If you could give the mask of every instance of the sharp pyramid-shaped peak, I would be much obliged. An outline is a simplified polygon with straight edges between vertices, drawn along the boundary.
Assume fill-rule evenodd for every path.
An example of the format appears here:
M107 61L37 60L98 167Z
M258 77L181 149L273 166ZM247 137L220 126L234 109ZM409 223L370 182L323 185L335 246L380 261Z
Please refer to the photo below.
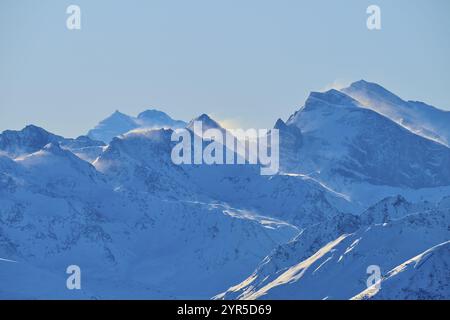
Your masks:
M199 116L193 119L193 121L203 121L207 122L214 121L210 116L205 113L204 113Z
M218 122L214 120L208 115L204 113L190 121L188 125L187 126L188 129L193 129L194 123L195 122L201 122L203 130L212 129L217 129L224 130L224 129Z
M93 129L88 132L87 136L93 140L97 140L109 143L112 139L114 137L122 134L138 127L133 118L117 110L112 114L103 120Z
M287 126L285 122L280 118L276 121L276 122L274 126L274 129L283 130L287 128Z
M112 115L110 116L115 117L121 117L123 116L128 117L128 115L126 115L126 114L122 112L117 109L116 109Z
M106 118L101 121L94 130L99 128L100 127L108 128L111 126L120 127L126 129L136 127L136 125L133 117L121 112L117 110L116 111ZM90 137L91 139L95 139L95 137ZM89 133L88 136L90 136Z
M106 118L99 123L104 123L118 121L126 121L133 122L133 118L130 116L117 110L116 111Z

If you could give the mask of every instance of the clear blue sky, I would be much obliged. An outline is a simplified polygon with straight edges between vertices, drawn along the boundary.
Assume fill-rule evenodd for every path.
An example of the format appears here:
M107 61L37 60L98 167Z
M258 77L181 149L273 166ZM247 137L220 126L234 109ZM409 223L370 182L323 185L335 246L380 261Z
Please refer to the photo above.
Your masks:
M21 128L27 124L33 123L53 132L70 137L85 133L99 121L118 109L133 116L146 108L158 108L179 119L188 120L204 112L235 126L266 128L272 126L278 117L285 119L302 105L310 90L326 89L333 83L348 83L362 78L379 83L404 98L424 101L444 109L450 109L450 0L347 0L343 1L325 0L306 1L294 0L149 0L145 1L83 0L0 0L0 130ZM382 12L382 31L369 31L366 27L366 7L371 4L380 5ZM80 5L82 12L82 28L79 32L66 29L66 7L71 4Z

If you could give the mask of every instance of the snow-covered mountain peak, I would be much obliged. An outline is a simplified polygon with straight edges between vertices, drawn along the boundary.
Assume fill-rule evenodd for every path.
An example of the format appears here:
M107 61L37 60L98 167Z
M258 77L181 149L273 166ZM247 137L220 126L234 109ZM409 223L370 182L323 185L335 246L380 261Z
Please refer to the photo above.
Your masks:
M325 92L311 92L307 100L306 99L305 107L308 107L312 105L323 104L344 107L356 107L360 104L358 102L349 96L344 93L334 89L332 89Z
M171 129L181 128L186 126L186 122L179 120L175 120L165 113L159 110L154 109L150 109L140 113L136 119L136 123L142 128L160 129L161 128L173 128Z
M105 145L102 141L94 140L86 136L80 136L75 139L62 137L49 132L39 127L32 125L30 125L19 131L8 130L0 134L0 153L12 158L22 158L28 155L39 151L50 143L58 145L63 149L71 151L80 158L89 162L93 161L103 149Z
M124 118L129 117L129 116L123 113L118 110L115 110L113 114L111 114L111 116L106 119L111 118Z
M153 109L149 109L140 113L137 118L140 119L150 119L156 121L168 121L174 120L165 113L159 110Z
M15 159L15 163L21 168L23 168L23 173L19 176L33 192L42 193L54 197L67 197L83 199L83 201L87 201L106 188L104 177L88 162L83 160L67 149L63 149L57 142L45 145L41 150Z
M375 111L396 122L414 133L435 141L437 141L448 146L450 143L450 112L439 109L422 102L410 101L406 101L376 83L372 83L364 81L358 81L343 89L341 91L347 94L360 102L363 107Z
M121 112L117 109L116 111L106 118L100 122L100 125L109 125L114 124L119 125L123 125L127 122L131 127L134 123L134 121L132 117L126 114Z
M16 159L17 162L29 168L37 168L39 170L45 167L54 170L59 170L63 167L67 165L71 165L75 168L85 170L87 167L89 171L90 170L94 169L91 164L81 159L75 155L70 151L66 149L61 148L58 142L51 142L44 146L41 150Z
M203 130L214 129L225 130L218 122L212 119L209 115L205 114L201 114L201 115L193 119L188 123L187 128L191 130L193 130L194 126L194 122L201 122L202 124L202 128Z
M108 143L114 138L135 129L149 129L172 128L182 128L187 124L183 121L173 119L165 113L161 111L153 109L149 109L140 113L136 118L117 111L102 121L93 129L88 132L89 137L94 140L99 140Z
M124 120L131 120L132 118L132 117L124 113L119 111L120 110L115 110L112 114L101 121L101 123L113 121Z
M369 96L373 99L376 98L396 104L401 104L405 102L402 99L393 93L376 83L369 82L364 80L360 80L351 84L350 86L341 90L343 92L353 97L353 96L359 101L364 104L370 104L370 101L364 98L365 96Z
M108 146L93 163L97 170L107 175L117 184L121 184L130 182L129 188L138 188L142 182L146 187L148 183L152 185L162 184L161 179L166 179L170 180L171 174L170 172L176 170L171 160L171 147L172 149L171 135L173 131L170 129L137 129L119 137L115 137ZM145 176L149 176L148 180Z
M313 128L321 125L319 118L332 115L333 116L338 117L356 109L360 109L360 103L344 93L334 89L332 89L325 92L311 92L306 101L303 107L302 107L292 115L291 115L286 123L288 125L296 125L302 129L307 129L309 127ZM315 118L305 126L302 125L302 118L311 117Z
M300 128L303 136L302 148L296 154L292 152L281 158L281 167L284 172L296 173L318 173L317 179L330 182L336 181L335 188L349 181L364 181L374 184L417 188L448 185L450 178L450 151L447 147L413 133L409 130L376 111L364 107L354 99L336 90L331 90L323 93L312 93L306 102L304 107L289 118L287 125L294 125Z
M99 140L108 143L115 137L138 127L138 126L133 118L127 115L122 113L117 110L114 113L103 120L93 129L88 132L87 136L94 140Z
M174 164L171 155L176 142L171 139L174 127L182 124L161 111L150 109L135 117L116 111L92 131L109 139L107 145L90 135L71 139L57 136L35 126L0 134L0 257L20 261L17 265L8 269L0 263L0 299L26 295L32 298L74 298L73 293L64 289L65 278L49 279L47 275L60 274L69 264L76 263L92 275L83 288L89 298L208 298L229 288L220 298L317 299L348 299L366 290L367 266L378 265L384 280L381 291L374 298L449 298L449 245L435 246L449 240L450 194L450 148L412 133L403 122L397 122L340 91L331 90L326 92L313 92L300 110L287 121L277 120L274 127L280 134L280 173L269 177L260 175L260 167L251 165ZM372 92L389 102L391 110L399 110L391 101L399 101L380 86L362 80L350 85L356 90ZM188 123L191 130L195 121L201 121L204 129L227 130L205 113ZM404 110L433 110L424 103L407 101ZM208 146L211 139L205 138L202 146Z
M37 151L41 149L49 143L62 141L64 138L51 133L35 125L29 125L19 131L11 130L7 130L0 134L0 151L2 151L9 156L13 158Z

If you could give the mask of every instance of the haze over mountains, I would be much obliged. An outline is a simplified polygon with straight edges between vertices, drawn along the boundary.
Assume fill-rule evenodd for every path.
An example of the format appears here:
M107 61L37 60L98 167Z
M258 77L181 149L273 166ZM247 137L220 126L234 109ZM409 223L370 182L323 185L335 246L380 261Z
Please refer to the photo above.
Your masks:
M404 101L377 84L359 81L340 91L312 92L303 106L286 121L274 119L274 127L280 131L280 172L272 176L261 176L258 165L175 165L171 160L171 130L192 126L192 122L174 120L160 110L146 110L134 118L117 111L83 136L70 140L32 125L20 131L7 130L0 134L0 298L67 298L212 299L450 299L450 281L448 273L450 229L450 184L449 113L419 102ZM65 290L66 267L74 264L79 265L83 273L82 291ZM366 288L367 268L370 264L379 266L382 274L381 289ZM204 113L198 117L207 127L227 130Z
M161 111L152 109L153 110L147 110L141 113L136 117L129 116L118 111L116 111L110 116L103 120L94 128L88 132L87 136L94 140L104 141L105 143L109 143L114 137L119 136L129 131L136 129L150 129L173 128L173 129L185 127L186 123L182 121L173 119L165 113Z

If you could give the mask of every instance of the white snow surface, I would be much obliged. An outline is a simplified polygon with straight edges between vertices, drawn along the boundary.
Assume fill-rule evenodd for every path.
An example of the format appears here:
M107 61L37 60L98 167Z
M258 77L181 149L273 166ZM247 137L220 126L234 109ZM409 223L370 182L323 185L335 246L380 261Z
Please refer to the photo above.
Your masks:
M273 176L261 176L259 165L174 165L170 156L175 142L171 141L172 129L193 125L175 120L158 110L147 110L135 118L116 112L84 136L74 139L62 137L31 125L20 131L7 130L0 135L0 299L375 299L450 299L450 283L448 270L450 230L450 157L447 130L450 126L446 112L425 104L403 100L378 85L360 81L341 91L313 92L302 107L285 122L279 119L274 126L280 131L280 173ZM66 289L66 267L77 264L82 269L82 290ZM381 270L381 288L367 287L367 267L376 264ZM205 113L194 120L204 120L207 128L223 128Z

